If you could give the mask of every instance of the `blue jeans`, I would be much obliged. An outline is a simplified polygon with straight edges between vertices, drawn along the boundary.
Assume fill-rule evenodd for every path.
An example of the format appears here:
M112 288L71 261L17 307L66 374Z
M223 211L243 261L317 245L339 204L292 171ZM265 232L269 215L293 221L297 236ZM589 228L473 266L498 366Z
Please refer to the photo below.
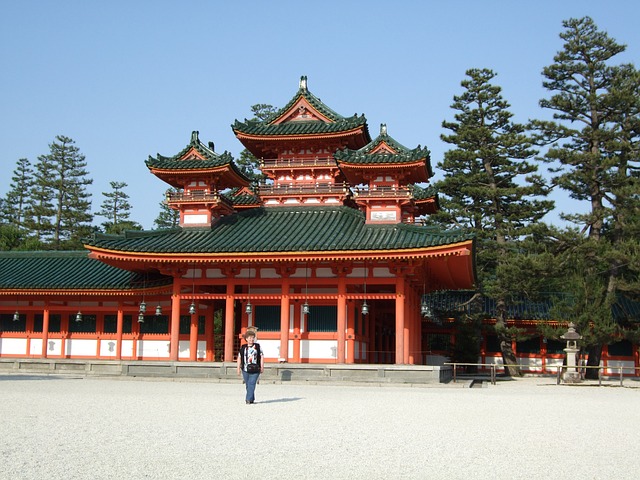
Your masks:
M244 370L242 370L243 379L246 386L246 401L251 402L255 402L255 390L256 386L260 373L249 373Z

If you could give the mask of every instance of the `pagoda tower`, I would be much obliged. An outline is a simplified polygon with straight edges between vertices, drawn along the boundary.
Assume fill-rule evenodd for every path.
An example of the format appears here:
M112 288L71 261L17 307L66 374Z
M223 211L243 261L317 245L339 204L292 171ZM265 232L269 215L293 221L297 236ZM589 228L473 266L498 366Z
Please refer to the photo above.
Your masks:
M343 117L328 107L307 89L307 80L304 75L300 81L298 91L288 103L265 121L236 121L232 127L236 136L251 153L260 160L261 171L269 180L259 186L259 195L265 206L279 206L342 205L350 203L351 193L346 178L338 166L333 155L336 151L346 148L359 149L371 142L365 116Z
M218 154L214 152L214 144L210 141L207 147L199 141L199 131L192 131L190 142L185 148L174 156L168 157L158 154L155 158L150 156L146 163L151 173L172 186L174 190L168 189L165 202L169 207L180 212L180 227L210 227L215 219L236 212L233 199L221 192L232 188L243 189L249 187L249 180L236 166L230 153Z
M424 189L416 184L430 181L432 173L428 148L409 149L388 135L386 125L381 125L379 137L371 141L365 115L344 117L332 110L308 90L307 79L304 75L300 80L298 91L286 105L264 121L254 120L236 121L232 127L236 136L250 152L260 160L260 168L268 180L260 185L257 193L263 206L317 206L343 205L360 209L365 213L367 223L414 223L417 217L435 212L438 207L436 194L432 188Z
M413 223L418 216L434 213L437 209L436 193L431 189L426 190L414 184L428 182L432 174L428 149L419 147L410 150L388 135L386 125L382 123L379 136L368 144L358 150L346 149L337 151L334 155L341 171L353 187L353 193L356 205L365 212L366 223Z

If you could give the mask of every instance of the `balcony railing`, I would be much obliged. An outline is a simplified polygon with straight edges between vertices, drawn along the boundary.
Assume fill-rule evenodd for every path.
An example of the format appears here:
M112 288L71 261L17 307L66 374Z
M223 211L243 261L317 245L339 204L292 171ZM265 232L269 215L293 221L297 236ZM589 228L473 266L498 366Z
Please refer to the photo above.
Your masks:
M262 159L261 162L263 168L270 169L284 168L301 167L337 167L337 164L334 158L330 156L324 157L319 157L317 156L312 158L297 158L275 159Z
M355 197L379 198L400 197L411 197L411 192L408 188L404 187L378 187L373 189L365 188L354 188L353 191Z
M305 184L287 185L265 184L259 185L259 194L263 196L274 195L312 195L316 194L321 195L346 195L349 191L349 190L346 184Z
M173 192L165 194L167 203L222 203L231 206L231 202L229 200L218 193L212 193L201 191L194 191L190 192Z

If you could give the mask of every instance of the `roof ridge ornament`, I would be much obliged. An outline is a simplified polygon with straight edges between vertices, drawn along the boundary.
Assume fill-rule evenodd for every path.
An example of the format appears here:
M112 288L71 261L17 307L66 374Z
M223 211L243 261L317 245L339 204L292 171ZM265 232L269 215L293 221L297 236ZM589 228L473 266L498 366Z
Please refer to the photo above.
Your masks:
M381 123L380 126L380 135L387 135L387 125L385 123Z
M308 91L307 86L307 77L308 76L305 75L301 76L299 84L299 89L305 91L305 92Z
M191 138L191 143L199 143L199 131L192 131Z

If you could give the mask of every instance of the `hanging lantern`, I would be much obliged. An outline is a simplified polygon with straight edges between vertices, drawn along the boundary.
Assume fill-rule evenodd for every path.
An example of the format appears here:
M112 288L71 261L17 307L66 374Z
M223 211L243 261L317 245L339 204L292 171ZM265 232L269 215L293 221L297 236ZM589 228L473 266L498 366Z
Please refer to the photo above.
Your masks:
M362 315L367 315L369 312L369 307L365 299L362 305L361 311Z
M156 316L160 316L162 313L162 308L160 304L158 304L155 309L155 314Z
M309 314L310 310L309 304L305 301L302 308L302 313L305 315Z
M430 308L428 304L423 299L423 302L421 304L421 313L423 317L432 317L432 313Z
M79 310L76 315L75 320L77 322L81 322L83 320L83 316L80 310Z
M194 302L192 302L189 307L189 314L194 315L196 312L196 307Z
M245 308L245 311L247 315L251 315L252 311L252 305L250 301L248 301Z
M138 316L138 323L144 323L144 315L141 311Z
M16 309L16 311L13 316L13 321L16 322L20 320L20 315L18 311Z
M139 312L142 314L146 313L146 304L143 299L143 301L140 304L139 308Z

